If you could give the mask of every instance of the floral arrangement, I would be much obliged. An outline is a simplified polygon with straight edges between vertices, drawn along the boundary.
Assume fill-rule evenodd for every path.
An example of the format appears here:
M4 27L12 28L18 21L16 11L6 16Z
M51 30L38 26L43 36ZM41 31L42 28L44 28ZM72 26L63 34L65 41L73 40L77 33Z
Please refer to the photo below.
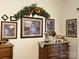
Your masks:
M37 7L37 4L33 4L30 6L26 6L15 14L14 15L16 18L17 19L21 18L25 16L33 14L31 15L34 16L35 14L39 16L44 16L42 17L49 18L50 17L49 13L44 10L43 8L39 7Z

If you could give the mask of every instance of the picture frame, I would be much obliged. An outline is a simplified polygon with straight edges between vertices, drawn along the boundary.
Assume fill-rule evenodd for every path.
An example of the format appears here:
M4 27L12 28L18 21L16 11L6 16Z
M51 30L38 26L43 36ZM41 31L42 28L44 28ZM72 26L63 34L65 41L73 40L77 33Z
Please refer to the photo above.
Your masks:
M67 37L71 37L76 38L77 36L77 19L68 19L70 20L66 20L66 35Z
M5 39L3 38L10 39L16 39L17 37L17 22L4 21L1 21L1 39Z
M5 13L3 16L0 17L5 21L9 18Z
M21 18L21 38L27 38L38 37L42 37L43 35L43 19L41 18L29 17L25 17Z
M53 19L46 19L45 22L45 32L50 31L54 31L55 29L55 20Z
M10 16L10 21L17 21L16 17L14 16Z

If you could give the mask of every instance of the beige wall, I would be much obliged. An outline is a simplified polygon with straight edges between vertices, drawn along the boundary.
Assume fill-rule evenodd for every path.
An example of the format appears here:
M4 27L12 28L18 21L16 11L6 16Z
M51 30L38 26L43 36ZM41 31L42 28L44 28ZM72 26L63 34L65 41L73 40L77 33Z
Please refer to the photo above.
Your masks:
M56 19L55 20L55 27L57 34L61 34L62 30L62 25L61 12L61 8L62 10L61 5L62 7L61 2L60 0L0 0L0 16L4 15L2 14L8 14L6 15L11 16L16 13L18 12L16 11L18 11L25 6L28 6L32 4L33 3L37 3L38 5L39 6L44 8L51 16L50 18ZM13 55L13 59L38 59L38 50L39 52L38 47L38 41L40 41L44 39L44 35L42 38L29 38L21 39L20 36L20 20L16 21L18 22L18 32L17 37L18 35L17 39L15 39L9 40L14 44ZM43 20L43 33L45 29L45 22L44 21L46 20ZM0 20L1 21L2 21L1 17Z
M65 26L65 20L68 19L77 18L78 21L79 17L79 13L76 9L78 6L79 8L79 3L78 3L79 1L77 0L0 0L0 16L4 15L2 14L7 14L9 17L16 13L22 8L25 6L28 6L32 4L32 3L36 3L39 5L37 6L43 7L49 14L50 12L51 17L49 17L55 19L55 29L57 33L57 34L61 34L65 35L65 30L66 32L65 28L66 24ZM21 39L20 36L20 19L16 22L18 22L18 32L17 37L18 35L17 39L15 39L9 40L14 44L13 55L13 59L38 59L38 52L39 54L38 50L39 52L38 47L38 41L40 41L44 39L44 35L42 38L29 38ZM70 41L70 59L76 59L76 55L77 57L77 59L79 58L77 55L78 54L79 56L79 51L76 50L79 48L78 45L79 45L78 43L79 39L78 41L79 37L79 33L78 34L78 38L68 38L68 41ZM43 33L45 29L45 23L44 21L46 20L43 20ZM79 32L79 27L78 26L78 30ZM2 21L1 17L0 20L1 21Z
M77 23L78 26L79 25L78 22L79 24L79 11L77 11L77 8L79 8L79 0L62 0L62 5L63 3L62 9L63 7L62 11L63 9L62 17L63 21L62 25L63 23L62 29L63 27L63 31L62 32L64 36L66 32L66 20L68 19L72 19L76 18L77 19ZM70 42L70 54L69 52L70 56L70 59L75 59L79 59L79 55L78 57L79 53L79 50L78 52L79 48L78 45L79 45L78 41L79 43L79 27L77 26L77 35L78 34L77 38L71 38L67 37ZM78 58L76 58L76 57L77 57Z

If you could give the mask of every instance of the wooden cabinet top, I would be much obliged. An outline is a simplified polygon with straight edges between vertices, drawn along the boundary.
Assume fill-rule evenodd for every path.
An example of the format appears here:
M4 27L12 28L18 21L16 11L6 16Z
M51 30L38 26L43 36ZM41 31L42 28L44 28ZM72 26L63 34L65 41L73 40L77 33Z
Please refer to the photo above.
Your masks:
M0 48L4 48L13 47L13 45L4 45L0 44Z
M69 46L69 42L68 41L64 42L54 43L49 43L51 42L47 43L43 41L42 41L40 42L39 43L40 46L52 45L59 45L68 44Z

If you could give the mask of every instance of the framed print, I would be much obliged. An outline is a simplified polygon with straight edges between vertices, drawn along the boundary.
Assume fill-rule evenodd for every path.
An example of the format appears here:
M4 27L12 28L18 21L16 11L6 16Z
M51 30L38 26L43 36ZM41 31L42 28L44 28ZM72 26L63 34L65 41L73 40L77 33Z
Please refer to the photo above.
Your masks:
M10 16L10 20L13 21L17 21L16 17L12 16Z
M24 17L22 18L21 19L21 38L25 38L38 37L42 37L43 35L43 19L42 18L38 18L28 17Z
M16 39L17 37L17 23L15 22L5 21L1 21L1 39L7 38L8 39Z
M50 30L54 31L55 29L55 20L53 19L46 19L45 22L45 31L47 32L48 31L52 31Z
M66 36L69 37L75 37L73 38L77 37L77 19L69 19L71 20L66 20Z

